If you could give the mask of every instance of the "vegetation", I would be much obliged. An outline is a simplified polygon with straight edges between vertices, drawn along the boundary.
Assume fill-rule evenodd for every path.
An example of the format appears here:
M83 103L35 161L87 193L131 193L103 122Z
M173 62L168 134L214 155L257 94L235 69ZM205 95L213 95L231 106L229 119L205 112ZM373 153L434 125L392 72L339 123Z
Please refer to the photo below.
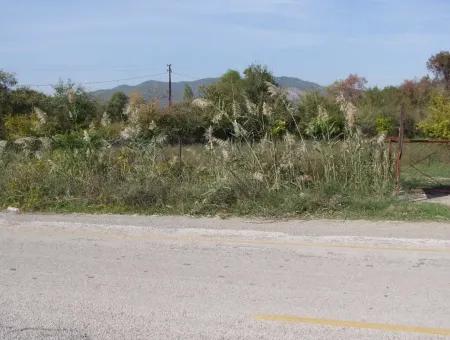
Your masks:
M434 94L431 99L429 106L429 114L426 119L419 123L419 128L427 135L437 138L445 138L450 139L450 98L441 94Z
M265 66L251 65L241 74L232 70L225 73L218 82L201 89L201 98L195 98L191 88L185 88L183 101L170 107L162 107L156 102L146 102L138 92L127 96L119 91L107 103L99 102L82 88L70 82L58 84L51 96L26 88L18 87L14 75L0 71L0 206L16 205L29 210L100 211L159 213L278 215L289 216L338 216L342 217L381 216L423 218L450 218L450 210L443 207L408 205L394 196L393 159L384 142L384 136L396 134L401 106L407 111L406 132L409 137L450 138L450 94L447 87L445 52L429 59L428 66L437 78L407 81L399 87L367 88L367 81L356 74L336 82L324 91L307 92L296 103L288 99L288 93L278 87L271 72Z
M434 73L437 79L443 81L447 90L450 90L450 51L443 51L435 55L430 58L427 64L428 69Z

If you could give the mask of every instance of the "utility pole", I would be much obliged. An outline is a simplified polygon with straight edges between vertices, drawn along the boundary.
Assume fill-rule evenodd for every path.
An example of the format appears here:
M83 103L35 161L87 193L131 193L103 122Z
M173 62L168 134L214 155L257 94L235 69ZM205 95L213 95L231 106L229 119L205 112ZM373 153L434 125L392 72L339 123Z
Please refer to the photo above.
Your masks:
M171 80L172 72L172 64L168 64L167 67L168 67L169 79L169 107L172 106L172 78Z
M169 107L173 106L172 105L172 64L167 64L168 69L167 69L169 76ZM182 162L182 146L180 132L178 136L179 152L178 158L179 164L179 168L181 174Z

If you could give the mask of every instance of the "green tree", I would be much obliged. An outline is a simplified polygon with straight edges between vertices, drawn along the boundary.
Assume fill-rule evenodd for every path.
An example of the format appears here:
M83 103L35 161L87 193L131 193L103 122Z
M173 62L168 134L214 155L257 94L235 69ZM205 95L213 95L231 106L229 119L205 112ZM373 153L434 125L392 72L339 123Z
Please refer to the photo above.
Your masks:
M191 87L187 84L185 84L183 96L183 100L186 102L192 102L192 101L194 98L194 93Z
M17 81L14 74L6 72L2 70L0 70L0 92L6 92L8 91L17 84Z
M37 107L45 111L48 111L49 97L43 93L24 87L20 87L10 92L10 100L11 114L16 115L27 115L33 112L33 109Z
M405 95L402 92L398 87L389 86L382 89L375 87L367 89L362 95L358 102L358 115L356 121L362 132L368 135L375 135L381 132L382 129L384 133L394 132L388 129L386 124L389 120L394 126L394 122L398 122L400 108L400 104ZM407 110L408 114L412 111Z
M443 94L435 93L432 97L430 102L428 115L425 120L419 123L419 128L428 136L435 138L443 138L450 139L450 98Z
M98 104L81 86L77 86L69 80L66 84L62 81L54 87L55 93L52 99L52 111L57 122L58 129L62 132L70 131L87 128L94 118L98 117Z
M201 92L205 98L217 105L220 101L226 107L231 107L233 102L242 99L242 81L241 76L238 71L233 70L229 70L224 74L223 74L217 82L210 85L201 88Z
M115 92L110 99L107 105L107 106L106 110L108 114L112 121L119 121L123 120L125 116L124 113L125 108L129 101L128 97L125 93L121 92Z
M211 102L214 106L219 107L230 114L233 112L233 107L243 107L244 103L242 78L238 71L230 70L220 77L220 79L215 83L201 88L201 91L204 98Z
M0 70L0 139L4 137L4 120L5 116L11 113L10 96L11 88L18 84L14 74L10 73Z
M256 139L262 138L267 133L281 135L284 131L286 127L285 118L280 112L285 104L280 95L276 96L272 96L269 90L270 84L276 84L275 80L271 73L265 67L258 65L251 65L244 72L244 78L242 78L239 72L234 70L229 70L220 78L218 82L203 89L204 97L214 104L215 110L210 110L212 116L210 119L214 126L214 135L220 138L237 137L236 128L239 124L246 132L247 136Z
M182 103L176 103L169 107L162 108L159 113L155 118L155 123L159 132L166 136L169 143L177 143L180 141L183 143L201 143L204 141L204 137L206 130L210 124L206 115L208 113L200 108Z
M427 67L435 76L439 80L443 81L446 89L450 91L450 51L442 51L434 55L430 58L427 63Z
M273 75L266 66L258 65L251 65L244 70L243 86L245 93L246 97L253 103L259 106L270 99L270 95L268 92L268 83L278 85L275 80Z

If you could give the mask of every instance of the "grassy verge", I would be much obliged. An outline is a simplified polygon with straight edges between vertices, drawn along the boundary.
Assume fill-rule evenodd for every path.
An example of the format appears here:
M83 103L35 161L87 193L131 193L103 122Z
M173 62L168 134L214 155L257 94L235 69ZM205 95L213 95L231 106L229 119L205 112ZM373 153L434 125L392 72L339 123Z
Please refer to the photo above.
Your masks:
M419 220L450 220L450 208L436 204L408 203L392 196L394 184L392 176L393 170L385 145L356 137L341 141L304 143L291 140L277 141L264 140L259 143L234 143L222 141L213 141L207 146L184 147L181 162L176 156L177 150L152 143L131 145L114 148L97 148L41 150L31 152L5 151L0 158L0 165L3 170L0 176L0 207L16 206L28 211L159 214L228 215L275 217Z
M311 201L306 204L292 200L280 193L281 198L274 204L273 197L268 197L260 202L246 201L224 208L218 208L200 212L194 211L194 205L185 204L178 206L153 206L137 208L118 204L112 205L98 204L82 201L63 202L48 204L38 209L25 209L25 211L35 211L57 213L80 213L103 214L130 214L153 215L183 215L206 216L219 216L223 217L238 216L278 218L290 218L313 219L321 218L330 219L351 219L384 220L425 221L450 221L450 207L433 203L402 202L395 199L381 200L363 200L347 201L346 205L340 205L335 209L326 208L308 209L308 206L318 204Z

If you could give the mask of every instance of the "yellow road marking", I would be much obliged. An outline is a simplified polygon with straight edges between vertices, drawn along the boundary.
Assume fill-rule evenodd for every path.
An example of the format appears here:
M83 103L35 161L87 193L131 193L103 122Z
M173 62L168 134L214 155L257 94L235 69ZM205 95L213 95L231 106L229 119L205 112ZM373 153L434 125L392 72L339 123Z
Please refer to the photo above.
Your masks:
M450 329L440 328L434 328L415 326L401 325L377 323L339 320L335 320L316 318L292 316L290 315L257 315L254 319L264 321L275 321L289 323L299 323L345 328L369 329L374 330L379 330L389 332L395 332L416 333L430 335L450 336Z

